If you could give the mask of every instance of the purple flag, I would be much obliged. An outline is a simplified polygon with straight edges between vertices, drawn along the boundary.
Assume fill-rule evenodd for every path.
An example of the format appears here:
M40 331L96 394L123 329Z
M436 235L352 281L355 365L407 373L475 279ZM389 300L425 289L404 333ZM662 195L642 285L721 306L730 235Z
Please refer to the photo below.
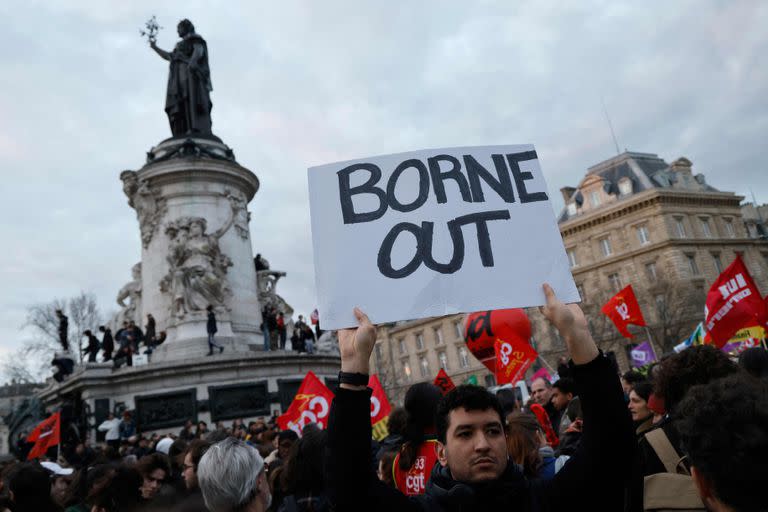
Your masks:
M736 353L740 353L741 351L742 342L731 342L733 343L728 343L721 348L722 351L729 354Z
M631 358L630 364L634 367L641 367L653 362L657 359L655 354L649 342L643 342L632 349L630 354Z

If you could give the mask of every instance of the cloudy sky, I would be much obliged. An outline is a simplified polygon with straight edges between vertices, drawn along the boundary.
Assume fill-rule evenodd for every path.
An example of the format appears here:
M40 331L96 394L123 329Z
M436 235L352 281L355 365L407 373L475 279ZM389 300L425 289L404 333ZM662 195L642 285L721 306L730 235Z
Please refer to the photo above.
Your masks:
M163 108L167 66L137 33L153 13L164 27L157 44L169 50L175 42L175 22L187 16L208 42L211 56L214 132L233 148L239 162L257 173L263 187L251 204L253 248L289 274L278 290L300 312L312 311L315 299L306 179L307 166L371 155L431 147L523 143L535 143L553 199L561 186L577 184L587 167L616 154L600 99L608 108L621 149L656 153L669 161L685 154L715 187L745 195L752 189L760 202L768 202L768 173L764 167L768 129L768 30L768 3L759 1L601 2L490 2L358 2L338 1L234 2L118 2L61 0L0 2L0 198L2 251L0 255L0 355L9 353L30 334L20 330L27 305L92 290L105 311L113 310L116 291L130 278L130 266L140 259L139 226L122 193L119 172L141 167L148 148L170 135Z

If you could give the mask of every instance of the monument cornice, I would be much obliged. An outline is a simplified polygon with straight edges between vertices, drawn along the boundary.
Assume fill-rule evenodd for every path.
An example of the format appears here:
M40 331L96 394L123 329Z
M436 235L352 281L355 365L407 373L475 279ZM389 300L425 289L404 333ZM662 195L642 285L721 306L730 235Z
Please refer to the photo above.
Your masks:
M197 183L206 184L212 181L228 183L245 191L249 202L253 198L259 189L260 183L256 175L251 171L235 162L213 159L189 157L190 158L178 158L147 164L138 171L138 178L147 180L154 186L172 185L178 183ZM184 195L183 192L176 195Z

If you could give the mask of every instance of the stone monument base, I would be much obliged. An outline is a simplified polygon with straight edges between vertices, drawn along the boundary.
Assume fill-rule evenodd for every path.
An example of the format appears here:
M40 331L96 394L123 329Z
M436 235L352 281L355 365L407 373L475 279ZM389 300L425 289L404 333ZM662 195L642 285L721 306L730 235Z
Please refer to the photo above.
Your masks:
M287 410L307 372L311 370L332 389L336 387L340 361L336 355L310 355L284 351L263 352L226 350L234 347L225 345L225 353L211 356L192 356L171 361L159 361L155 359L150 364L114 369L112 363L90 363L80 366L60 385L51 379L48 386L36 395L50 409L68 406L81 412L88 427L88 436L92 441L97 439L97 428L111 410L118 414L123 410L132 410L140 432L177 433L187 420L207 422L211 431L219 420L229 425L233 419L250 420L269 417ZM207 340L199 340L201 344L207 352Z

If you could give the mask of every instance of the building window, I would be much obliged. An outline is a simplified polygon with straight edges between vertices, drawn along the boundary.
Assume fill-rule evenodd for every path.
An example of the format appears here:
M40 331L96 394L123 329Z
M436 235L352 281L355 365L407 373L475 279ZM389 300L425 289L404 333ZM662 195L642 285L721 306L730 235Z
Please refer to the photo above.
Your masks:
M657 275L656 266L655 262L650 262L645 265L645 267L646 275L649 281L652 282L656 282L657 280Z
M448 364L447 357L445 352L439 352L438 355L439 364L442 369L447 371L448 369Z
M693 276L697 276L700 274L698 266L696 262L695 255L696 254L686 254L686 256L688 263L690 274Z
M712 238L712 234L711 227L709 221L709 219L705 218L700 218L702 233L705 238Z
M590 202L592 207L595 208L599 207L601 203L601 200L599 191L595 190L590 193Z
M568 251L567 249L567 254L569 262L571 268L576 267L578 263L576 258L575 249L569 249Z
M606 257L610 256L612 253L612 249L610 241L610 238L607 238L607 237L600 240L600 245L603 256Z
M382 344L378 342L375 346L375 354L376 362L377 366L380 366L380 362L383 358Z
M399 352L402 356L402 354L406 354L407 351L406 348L405 340L403 338L399 338L398 341Z
M429 377L430 375L429 363L425 356L421 356L419 360L420 368L422 377Z
M457 320L454 324L455 338L461 340L463 337L462 326L462 322L458 321Z
M403 373L405 377L406 382L410 382L411 380L411 369L409 364L406 360L403 364Z
M435 328L434 329L434 336L436 345L442 345L444 342L442 333L442 329L439 327Z
M649 235L649 233L647 227L647 226L642 225L644 226L641 226L637 227L637 236L640 243L642 245L646 244L650 242Z
M624 178L619 181L619 191L621 196L625 196L631 194L632 190L632 184L631 180L627 178Z
M675 222L677 237L680 238L686 238L687 236L683 219L682 217L675 217Z
M418 350L422 350L424 349L424 345L423 336L420 332L415 335L416 341L416 349Z
M621 282L620 278L618 273L613 273L608 276L609 281L612 289L616 292L620 291L622 289Z
M714 266L718 274L722 273L723 271L722 261L721 260L720 253L712 253L712 258Z
M577 207L575 203L572 202L567 204L567 212L569 216L575 216L577 213Z
M724 224L726 233L729 238L735 238L736 235L735 230L733 223L731 219L725 219Z
M469 366L469 362L468 355L467 351L465 347L460 347L459 352L459 357L460 367L463 368L468 368Z
M496 385L496 380L494 375L492 374L486 374L484 378L486 387L491 387Z

